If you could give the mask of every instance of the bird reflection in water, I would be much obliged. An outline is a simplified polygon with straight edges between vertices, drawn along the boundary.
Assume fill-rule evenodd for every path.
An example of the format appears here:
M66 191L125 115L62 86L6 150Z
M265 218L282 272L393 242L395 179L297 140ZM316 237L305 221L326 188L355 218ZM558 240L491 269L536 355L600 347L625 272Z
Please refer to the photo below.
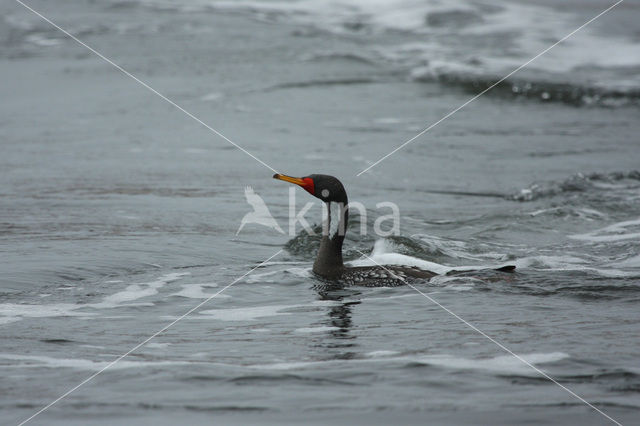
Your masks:
M355 300L348 300L353 297L361 294L359 291L336 285L317 285L313 288L318 292L319 300L340 302L340 303L330 307L327 313L328 317L327 326L334 327L324 335L322 340L315 343L325 350L325 355L328 355L327 360L346 360L355 358L358 353L350 350L358 345L355 341L356 337L352 332L353 323L352 316L352 308L362 302Z

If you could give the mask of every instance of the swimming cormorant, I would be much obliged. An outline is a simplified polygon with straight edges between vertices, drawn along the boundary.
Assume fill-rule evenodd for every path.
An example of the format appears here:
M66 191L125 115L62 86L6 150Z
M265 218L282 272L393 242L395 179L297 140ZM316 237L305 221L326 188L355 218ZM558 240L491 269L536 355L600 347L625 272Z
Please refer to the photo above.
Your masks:
M429 279L439 274L415 267L390 265L379 266L346 267L343 262L342 247L346 232L348 220L348 198L343 185L337 178L329 175L315 174L300 178L274 173L273 178L299 185L308 192L325 203L329 212L327 222L324 228L319 250L313 266L313 272L322 279L347 285L374 286L399 286L405 284L406 280L419 278L424 279ZM339 209L338 227L334 234L330 237L331 203L336 203ZM506 266L496 270L507 272L512 270L516 267Z

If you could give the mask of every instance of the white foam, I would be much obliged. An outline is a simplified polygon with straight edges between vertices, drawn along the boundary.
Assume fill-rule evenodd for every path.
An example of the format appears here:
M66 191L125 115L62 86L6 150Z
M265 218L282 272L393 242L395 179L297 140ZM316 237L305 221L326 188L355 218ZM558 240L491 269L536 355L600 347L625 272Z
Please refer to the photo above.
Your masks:
M558 212L567 215L574 215L587 220L602 219L606 219L608 216L605 214L594 209L585 208L573 209L569 209L562 207L554 207L533 211L528 213L530 216L535 217L539 215Z
M5 304L0 304L0 324L6 324L19 321L25 318L41 318L64 317L83 317L95 315L95 314L84 312L76 312L84 305L68 304L46 304L42 305L30 304L19 304L7 303Z
M258 306L237 308L215 309L201 311L200 314L207 318L225 321L252 321L261 318L284 315L289 315L292 313L287 311L296 309L320 306L333 306L341 304L335 301L315 301L309 304L289 305L274 305Z
M366 356L370 358L377 358L388 357L393 356L399 354L399 352L391 350L375 350L377 351L372 351L365 354L365 356Z
M576 267L583 268L583 265L590 263L587 260L573 256L565 255L550 256L544 255L534 256L526 257L516 260L515 263L517 268L528 268L551 269L555 270L558 269L567 269L567 267L572 268Z
M416 363L457 370L472 370L483 371L495 374L513 374L530 376L534 377L541 375L525 363L511 355L502 355L491 358L465 358L446 354L417 356L402 356L394 357L392 351L373 351L364 359L317 361L295 361L249 366L249 368L265 370L288 370L314 368L327 368L332 365L363 363ZM551 363L569 358L568 354L560 352L542 353L518 354L522 359L535 366L542 364Z
M281 265L300 265L305 264L308 262L298 261L271 261L261 264L262 266ZM248 267L254 266L252 265L245 265Z
M4 365L1 367L22 368L69 368L92 371L99 371L108 365L113 361L96 361L84 359L56 358L41 356L35 356L15 354L0 354L0 359L20 362L18 363L13 362L9 365ZM109 368L113 370L135 368L143 368L173 365L181 365L190 364L190 362L182 361L135 361L124 359L114 364Z
M450 257L455 258L475 260L486 260L487 256L484 252L481 257L469 254L468 245L466 242L449 239L440 238L432 235L422 234L414 234L411 238L416 238L422 241L433 249L437 250ZM504 254L500 254L497 258L504 258ZM497 254L493 253L490 255L495 258Z
M284 305L272 305L270 306L264 306L240 308L216 309L201 311L200 314L206 316L207 318L225 321L252 321L261 318L280 315L289 315L289 313L281 312L283 310L290 308L292 306Z
M583 234L570 235L569 238L596 243L621 241L631 239L640 239L640 219L635 219L616 223L594 231Z
M636 255L636 256L631 257L624 260L620 261L610 264L610 266L620 267L625 268L640 268L640 255Z
M625 277L636 276L637 273L611 268L613 266L619 266L621 265L611 264L598 267L593 266L591 261L567 255L560 255L556 256L537 256L527 257L519 259L514 262L518 269L524 269L528 268L551 271L573 271L592 272L607 277Z
M206 288L214 288L218 287L218 284L212 283L205 283L203 284L190 284L182 285L182 290L178 292L171 294L171 296L199 299L205 299L211 297L217 293L205 293L204 290ZM229 297L228 295L220 295L216 297L224 296Z
M274 282L277 280L268 279L266 278L279 275L283 273L288 273L301 278L307 278L311 277L311 268L305 268L293 267L290 268L256 274L256 273L249 275L246 279L246 283L269 282Z
M171 343L165 343L167 342L162 343L158 342L150 342L145 345L143 345L147 348L165 348L171 345Z
M461 370L480 370L494 373L528 375L538 377L539 373L518 359L511 355L503 355L492 358L483 358L477 359L457 357L449 355L432 355L419 358L415 361L429 365ZM524 360L534 365L556 362L568 358L568 354L560 352L554 352L552 353L535 353L519 355Z
M367 257L348 262L351 266L365 266L386 265L413 266L432 271L438 274L444 274L451 270L452 268L439 264L414 257L393 252L387 241L383 239L380 239L375 242L373 250Z
M361 23L370 31L398 30L417 35L411 47L387 45L383 56L392 61L417 65L427 62L427 68L440 73L449 72L504 75L552 44L583 23L574 13L561 11L556 8L505 1L493 1L491 11L474 1L461 0L454 3L435 0L309 0L288 1L278 0L261 1L250 0L201 0L216 7L249 10L260 13L274 13L284 15L297 22L337 33L349 32L351 23ZM610 34L606 36L594 27L587 27L563 43L561 49L552 49L529 66L534 73L540 70L559 75L568 74L573 70L601 69L640 65L640 45L631 40ZM638 87L640 80L637 76L615 74L608 76L598 73L590 79L599 85L621 88ZM477 17L462 25L451 22L447 25L428 25L425 18L439 12L461 13ZM486 38L489 47L470 50L455 42L460 36ZM492 36L508 37L513 46L506 52L502 48L498 53L489 42ZM470 58L482 58L468 64Z
M375 242L373 250L369 256L349 262L348 264L354 266L396 265L397 266L413 266L436 273L436 274L443 275L453 270L460 271L469 271L481 269L491 269L498 268L505 265L488 264L482 265L456 266L447 266L433 262L402 254L393 252L393 245L384 239L380 239Z
M211 4L221 8L239 8L271 12L287 13L298 22L322 26L336 32L344 32L345 30L342 24L357 17L364 18L377 27L404 30L414 30L423 26L425 14L436 7L433 2L427 2L420 0L335 0L328 2L321 0L304 0L295 2L278 0L263 1L247 0L214 0Z
M448 284L452 286L456 284L466 287L471 285L479 283L481 284L485 282L476 278L470 277L444 276L436 276L431 279L431 283L436 284Z
M47 317L70 316L82 316L93 315L89 313L74 312L82 305L68 304L53 304L43 305L21 304L13 304L9 303L0 305L0 315L7 316L34 317Z
M39 46L49 47L59 45L61 42L61 40L56 38L48 38L42 35L36 34L31 34L24 39L29 42L35 44Z
M0 325L15 322L25 318L70 317L90 317L98 314L81 311L82 309L93 308L101 309L104 308L115 308L121 306L152 306L151 302L133 304L124 302L130 302L142 298L157 294L159 289L168 283L178 280L189 273L171 273L162 276L156 280L148 283L128 285L124 290L105 297L101 302L92 304L44 304L40 305L34 304L0 304ZM59 288L59 290L66 290L71 288Z
M312 333L321 333L329 331L341 330L340 329L339 327L331 326L320 326L318 327L307 327L299 328L294 330L295 333L305 333L303 334Z
M285 272L289 273L295 276L302 278L308 278L312 276L312 269L310 268L290 268L285 271Z
M103 302L87 305L94 308L112 308L120 306L126 302L129 302L158 294L159 289L169 283L176 281L189 274L190 273L169 273L158 278L157 280L146 283L128 285L124 290L105 297L102 301Z
M449 285L444 287L444 290L450 290L458 292L469 291L473 290L474 287L471 285Z

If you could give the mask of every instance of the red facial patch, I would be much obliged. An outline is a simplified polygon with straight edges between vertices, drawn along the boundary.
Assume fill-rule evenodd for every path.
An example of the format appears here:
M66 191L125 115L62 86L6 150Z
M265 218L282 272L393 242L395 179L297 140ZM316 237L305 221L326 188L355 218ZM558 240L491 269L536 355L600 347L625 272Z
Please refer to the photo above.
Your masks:
M301 185L306 191L315 196L315 187L313 179L309 178L309 177L302 178L303 182L304 180L304 185Z

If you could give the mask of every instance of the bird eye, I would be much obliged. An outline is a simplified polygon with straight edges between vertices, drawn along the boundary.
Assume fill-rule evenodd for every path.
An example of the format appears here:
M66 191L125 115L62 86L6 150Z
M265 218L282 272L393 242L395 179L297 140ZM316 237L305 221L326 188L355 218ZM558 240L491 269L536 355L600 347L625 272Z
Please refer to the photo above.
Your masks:
M327 198L329 196L330 192L328 189L323 189L321 192L322 197Z

